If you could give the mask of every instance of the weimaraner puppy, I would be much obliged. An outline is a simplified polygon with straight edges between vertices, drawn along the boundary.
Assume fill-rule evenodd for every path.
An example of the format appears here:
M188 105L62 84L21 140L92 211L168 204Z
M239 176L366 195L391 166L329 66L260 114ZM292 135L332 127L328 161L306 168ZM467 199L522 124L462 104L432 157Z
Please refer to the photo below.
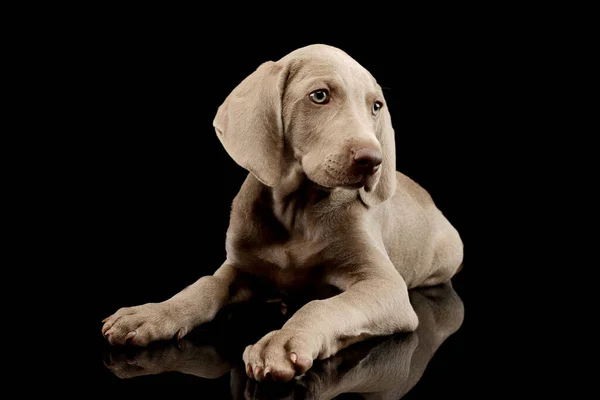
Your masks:
M408 288L435 285L448 281L462 266L463 244L457 231L437 208L428 193L408 177L396 171L394 130L381 88L369 72L342 50L324 45L311 45L294 51L276 62L263 63L234 89L219 108L213 123L218 137L229 155L250 173L233 201L226 241L227 258L212 276L205 276L168 300L120 309L105 320L102 332L111 344L130 344L143 346L153 341L182 337L196 326L211 321L226 304L273 297L313 299L304 305L279 329L267 334L255 344L247 347L243 355L247 374L257 380L287 381L306 372L315 359L326 359L352 343L375 336L417 329L418 318L409 301Z

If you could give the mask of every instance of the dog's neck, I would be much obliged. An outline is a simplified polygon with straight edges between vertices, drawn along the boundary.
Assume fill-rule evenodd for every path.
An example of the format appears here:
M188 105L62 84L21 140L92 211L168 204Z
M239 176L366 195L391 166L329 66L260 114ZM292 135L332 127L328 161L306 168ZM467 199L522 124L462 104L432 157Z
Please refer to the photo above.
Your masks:
M278 185L271 189L273 204L273 212L276 218L290 231L299 229L304 230L310 224L308 212L310 210L313 215L322 212L332 212L339 205L346 203L357 197L356 191L352 191L339 188L326 188L315 183L308 178L300 166L298 165L290 169L288 174L282 178Z
M299 166L295 166L290 169L288 174L282 178L278 185L272 188L273 212L276 218L290 231L303 227L306 217L306 211L317 203L323 200L329 196L329 192L310 181Z

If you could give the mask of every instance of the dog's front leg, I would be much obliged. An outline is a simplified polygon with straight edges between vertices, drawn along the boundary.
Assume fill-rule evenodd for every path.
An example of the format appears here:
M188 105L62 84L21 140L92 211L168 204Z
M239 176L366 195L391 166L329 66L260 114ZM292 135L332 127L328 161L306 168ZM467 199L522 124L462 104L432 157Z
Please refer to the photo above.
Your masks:
M325 300L315 300L308 303L295 313L283 326L280 330L270 332L254 345L247 347L243 356L248 376L261 381L270 377L277 381L287 381L305 372L312 366L313 360L327 358L346 346L369 337L391 334L404 331L414 331L418 324L418 318L410 303L406 284L389 260L379 260L386 265L371 265L358 267L344 277L348 286L343 293Z
M204 276L168 300L158 303L150 303L138 306L121 308L114 314L104 320L102 332L110 344L129 344L144 346L151 342L161 340L169 340L175 336L179 339L197 326L211 321L222 307L229 303L248 300L251 294L249 286L246 281L247 277L226 262L211 276Z

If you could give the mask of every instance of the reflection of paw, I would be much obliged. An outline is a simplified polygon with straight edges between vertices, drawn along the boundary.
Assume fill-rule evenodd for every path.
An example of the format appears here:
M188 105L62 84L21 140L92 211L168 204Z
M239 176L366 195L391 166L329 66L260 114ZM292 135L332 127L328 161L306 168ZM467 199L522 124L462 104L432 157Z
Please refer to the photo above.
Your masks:
M296 379L296 392L300 391L306 394L303 398L326 399L334 398L348 390L352 390L352 386L347 388L342 385L340 385L349 371L348 369L356 365L349 366L343 356L335 355L334 356L318 362L304 375ZM352 379L352 384L357 384L356 379Z
M145 375L157 374L169 371L194 375L202 378L215 379L221 376L230 370L231 366L219 353L216 347L208 345L197 345L187 340L181 340L177 342L170 342L154 343L147 347L112 347L104 363L106 367L118 377L124 379Z
M311 394L315 398L334 398L342 393L353 392L362 393L380 391L387 391L407 381L413 353L418 343L417 335L410 334L378 338L374 338L367 341L360 342L342 350L332 357L318 362L303 376L297 379L296 383L303 386L306 392Z
M282 329L268 333L254 345L249 346L244 350L243 358L248 376L259 381L270 379L277 381L289 381L296 375L302 375L311 367L320 347L318 344L320 339L318 335L304 330Z
M102 333L111 345L122 345L129 344L141 346L145 346L151 342L161 340L170 340L177 332L178 340L187 333L181 322L176 317L171 309L161 303L149 303L140 306L121 308L114 314L104 320L105 323L102 328Z
M318 399L313 393L308 392L306 387L298 384L293 380L289 382L283 383L264 382L260 383L253 379L246 379L242 397L240 392L235 392L238 396L232 398L243 398L247 400L270 399L292 400L297 399Z
M185 357L182 353L187 346L185 342L183 341L179 343L180 348L173 344L158 346L154 346L119 352L115 350L110 351L104 363L107 368L118 377L122 379L127 379L139 376L157 374L171 370L178 359Z
M339 380L336 368L344 360L340 358L332 357L323 361L317 361L303 376L298 376L290 381L285 383L275 383L267 381L258 382L253 379L247 379L244 375L244 394L243 398L248 399L284 399L288 400L297 399L329 399L334 398L342 392L337 393L335 383ZM240 394L240 389L236 392Z

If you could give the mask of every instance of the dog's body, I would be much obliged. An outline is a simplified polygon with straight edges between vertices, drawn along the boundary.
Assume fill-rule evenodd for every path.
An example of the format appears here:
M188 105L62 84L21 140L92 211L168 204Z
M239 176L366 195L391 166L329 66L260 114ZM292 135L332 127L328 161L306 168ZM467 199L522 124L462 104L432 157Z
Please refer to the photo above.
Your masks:
M365 205L342 193L338 199L331 195L327 202L320 197L320 189L300 177L294 177L294 196L290 199L275 195L273 190L261 184L253 175L249 174L233 204L227 243L228 262L240 270L266 279L280 296L290 293L290 297L320 297L320 293L328 294L332 290L341 292L346 290L354 273L361 273L363 266L352 265L364 257L365 252L384 253L403 278L408 288L435 285L446 281L454 275L462 259L462 245L457 232L435 206L428 193L409 178L398 172L396 192L391 199L374 208L366 209ZM314 293L305 294L308 289Z
M458 233L435 206L427 192L406 176L396 171L394 133L381 90L371 75L345 53L329 46L317 45L299 49L278 61L263 64L234 90L219 109L214 122L217 135L232 158L250 172L233 204L226 244L227 260L212 276L203 278L165 302L122 309L107 319L103 332L111 343L146 344L151 341L184 335L195 326L210 321L225 304L253 299L262 300L274 296L313 299L298 310L280 330L271 332L243 353L248 375L257 379L290 380L294 375L304 373L316 358L326 358L352 343L373 336L415 330L419 321L409 302L408 288L420 286L431 286L447 281L455 274L462 262L463 246Z

